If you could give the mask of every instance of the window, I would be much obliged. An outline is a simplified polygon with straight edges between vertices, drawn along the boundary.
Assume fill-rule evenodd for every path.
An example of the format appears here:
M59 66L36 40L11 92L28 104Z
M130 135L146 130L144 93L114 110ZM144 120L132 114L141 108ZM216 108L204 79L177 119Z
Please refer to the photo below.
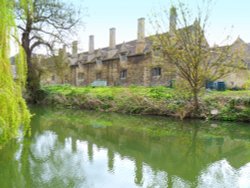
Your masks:
M127 70L122 70L120 73L120 79L126 79L127 77Z
M160 76L161 74L161 68L159 67L155 67L157 68L153 68L152 71L152 76Z
M54 81L55 81L55 75L52 75L51 80Z
M78 79L83 80L84 78L84 73L79 72L78 75Z
M97 73L96 76L96 80L101 80L101 73Z
M128 59L126 54L120 54L119 57L121 62L127 61Z

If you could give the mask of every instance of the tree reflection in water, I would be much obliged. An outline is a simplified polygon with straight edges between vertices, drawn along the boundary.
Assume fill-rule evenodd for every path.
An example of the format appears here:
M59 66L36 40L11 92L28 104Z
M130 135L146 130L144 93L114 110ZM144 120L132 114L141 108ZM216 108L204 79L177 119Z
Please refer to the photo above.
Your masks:
M242 187L250 185L250 127L237 125L237 132L234 125L222 125L215 129L200 121L180 122L175 120L156 117L129 116L123 115L88 112L78 112L46 109L41 112L37 110L32 122L32 136L12 142L1 151L0 160L0 183L7 187L16 187L13 185L23 185L20 187L222 187ZM11 173L12 178L8 178Z

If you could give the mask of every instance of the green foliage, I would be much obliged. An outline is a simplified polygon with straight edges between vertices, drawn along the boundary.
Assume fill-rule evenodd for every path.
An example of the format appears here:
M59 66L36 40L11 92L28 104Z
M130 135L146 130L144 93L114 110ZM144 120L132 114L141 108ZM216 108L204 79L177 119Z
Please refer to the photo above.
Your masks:
M19 55L15 58L15 62L17 71L17 79L18 80L14 81L14 77L11 68L9 57L10 46L9 45L10 39L10 35L15 27L14 19L13 14L13 1L0 0L1 7L0 12L1 21L0 22L0 89L0 127L0 146L12 138L17 136L20 125L23 124L23 131L27 131L29 127L30 118L30 114L28 110L25 102L22 96L22 90L25 86L26 76L26 64L24 60L25 56L23 51L19 45L20 51Z
M67 85L57 85L53 86L47 86L42 89L48 94L43 103L69 107L74 108L89 109L94 110L135 114L146 114L165 115L179 117L182 119L186 117L195 117L211 119L215 119L235 121L237 120L242 121L250 121L250 90L240 91L229 91L221 92L215 91L204 94L201 98L200 104L201 108L201 112L199 115L191 113L193 107L192 102L190 99L190 95L180 93L179 89L172 89L161 86L157 87L144 87L140 86L126 87L75 87ZM215 109L220 113L215 115L211 114L210 112Z
M205 97L204 98L204 103L206 107L206 111L210 112L209 111L214 109L218 109L219 113L215 116L211 118L215 119L219 119L229 121L250 121L250 93L249 89L245 91L233 91L219 92L215 92L211 93Z
M50 57L44 56L39 57L35 58L33 56L32 61L33 59L33 64L36 65L35 69L39 72L40 76L42 82L46 84L51 78L53 76L54 76L58 83L62 84L69 83L70 81L70 68L69 66L70 64L67 56L66 47L62 48L64 49L59 49L59 51L57 55L54 55Z
M151 114L164 113L165 109L161 106L166 102L161 101L166 101L174 96L174 90L162 86L158 87L145 87L137 86L122 88L124 87L94 87L96 88L88 87L74 87L67 85L58 85L54 86L47 86L43 88L49 95L45 100L46 103L61 104L74 107L78 107L88 109L100 110L109 111L117 111L125 113L147 114Z
M177 1L177 9L173 7L170 10L169 20L170 24L169 32L165 32L165 18L160 17L166 12L158 12L159 16L153 16L150 21L154 29L156 34L151 37L152 42L154 47L153 52L157 55L153 57L153 62L167 63L169 68L168 72L172 75L176 75L175 79L177 83L184 83L186 87L181 87L182 94L187 94L191 96L187 100L189 103L192 96L193 107L189 109L198 116L200 112L200 101L200 96L207 80L214 81L225 78L227 76L238 70L242 67L242 62L239 61L240 59L238 52L234 51L228 46L210 48L206 39L205 34L207 30L208 22L212 0L202 0L202 6L197 6L197 12L195 16L191 9L181 1ZM178 19L174 20L177 15L178 12ZM178 27L177 25L173 22L178 22Z
M171 95L171 90L168 89L167 91L166 87L160 86L162 87L155 87L150 89L148 96L156 99L169 99L173 97L172 93Z
M40 77L42 76L42 72L45 77L47 70L43 66L39 65L39 62L36 62L36 58L34 58L34 54L38 47L41 47L49 49L49 51L53 53L54 47L63 42L66 43L66 39L73 35L77 26L79 26L80 16L81 9L74 7L72 3L68 3L64 1L50 0L19 0L17 1L15 0L15 14L18 25L18 29L20 29L21 38L21 42L24 49L26 53L26 58L28 66L27 91L26 97L30 102L34 103L38 102L37 93L40 89ZM66 52L65 50L63 54L62 51L59 54L60 58L57 57L53 59L57 61L54 64L58 71L56 73L60 78L62 83L64 83L67 76L67 69L63 69L68 65L66 61L65 63Z

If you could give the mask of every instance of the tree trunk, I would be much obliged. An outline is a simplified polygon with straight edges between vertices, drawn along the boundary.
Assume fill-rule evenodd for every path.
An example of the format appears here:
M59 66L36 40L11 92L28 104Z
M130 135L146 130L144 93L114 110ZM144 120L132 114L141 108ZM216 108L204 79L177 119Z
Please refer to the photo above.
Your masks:
M32 52L30 48L30 41L29 37L30 33L29 31L29 27L27 26L26 30L27 31L22 34L22 45L24 49L26 54L27 68L28 68L27 75L27 83L26 87L27 97L28 102L35 103L37 102L36 98L39 90L40 90L40 79L38 74L36 71L35 67L33 66L31 58L32 58Z
M193 89L193 93L194 107L194 111L195 115L198 113L199 109L199 102L198 95L198 91L195 87L195 89Z
M28 95L28 101L32 103L36 103L37 101L38 91L39 93L40 87L40 79L38 74L36 70L31 61L31 55L29 56L27 55L28 72L27 79L27 85L26 87Z

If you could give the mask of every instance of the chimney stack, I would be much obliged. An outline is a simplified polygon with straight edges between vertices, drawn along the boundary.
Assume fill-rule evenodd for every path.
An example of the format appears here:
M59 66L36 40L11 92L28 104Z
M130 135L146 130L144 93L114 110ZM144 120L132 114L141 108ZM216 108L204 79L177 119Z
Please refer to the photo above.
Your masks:
M72 55L75 56L77 55L78 51L78 42L77 41L73 41L72 44ZM65 49L66 51L66 48Z
M137 35L136 50L136 54L139 54L144 52L145 46L145 18L139 18L138 21L138 31Z
M66 52L67 46L65 43L63 46L63 51Z
M170 20L169 25L170 23L169 28L169 32L172 36L173 35L176 29L177 19L177 14L176 9L173 5L170 9Z
M115 49L116 47L116 29L114 28L110 28L110 39L109 48L111 49Z
M65 59L67 57L67 53L66 48L67 47L64 43L62 50L63 59ZM73 51L73 44L72 46L72 53ZM73 53L72 54L73 56ZM76 54L77 54L77 53L76 52Z
M94 52L94 37L95 36L91 35L89 37L89 54L93 54Z
M139 18L138 21L138 27L137 40L140 41L144 41L145 35L145 18Z

